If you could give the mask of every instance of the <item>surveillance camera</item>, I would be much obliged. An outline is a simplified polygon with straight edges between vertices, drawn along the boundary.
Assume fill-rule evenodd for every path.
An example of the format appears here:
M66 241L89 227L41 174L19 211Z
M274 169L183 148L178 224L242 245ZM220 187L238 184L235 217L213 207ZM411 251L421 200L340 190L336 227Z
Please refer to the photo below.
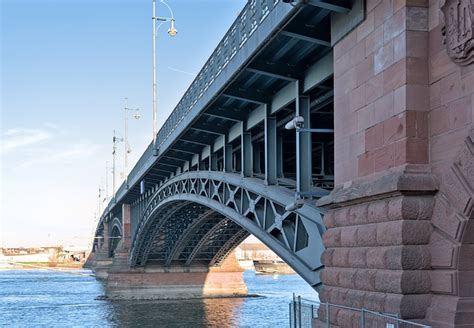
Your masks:
M301 128L303 128L304 124L304 117L300 116L296 116L296 117L285 125L285 129L290 130Z
M285 211L289 212L294 211L302 207L303 207L304 203L303 199L298 198L297 200L296 198L294 202L289 204L285 207Z

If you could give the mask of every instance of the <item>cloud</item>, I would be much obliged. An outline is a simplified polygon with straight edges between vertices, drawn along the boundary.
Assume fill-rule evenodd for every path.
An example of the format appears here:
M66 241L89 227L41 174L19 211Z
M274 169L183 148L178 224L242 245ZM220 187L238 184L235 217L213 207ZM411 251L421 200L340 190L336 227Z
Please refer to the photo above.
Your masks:
M0 153L3 154L14 151L20 148L33 145L48 140L52 137L51 133L45 130L37 129L11 128L4 132L0 141Z

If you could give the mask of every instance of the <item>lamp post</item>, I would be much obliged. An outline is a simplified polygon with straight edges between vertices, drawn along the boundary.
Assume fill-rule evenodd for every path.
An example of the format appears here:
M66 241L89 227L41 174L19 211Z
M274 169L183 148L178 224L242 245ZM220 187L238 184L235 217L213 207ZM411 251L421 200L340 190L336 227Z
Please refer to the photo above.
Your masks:
M177 31L174 25L175 21L173 12L168 4L163 0L159 0L168 8L171 17L156 17L156 0L152 0L152 37L153 59L153 104L152 108L153 112L153 141L155 141L157 132L157 111L156 78L156 36L157 32L156 21L160 21L161 22L158 28L166 22L170 22L170 27L168 30L168 35L172 37L177 35Z
M128 174L128 155L131 151L131 149L128 140L128 117L127 113L130 111L134 111L133 117L138 120L140 118L139 109L137 108L129 108L128 105L128 99L126 96L125 100L124 113L124 177L126 178Z
M113 157L112 168L112 173L113 177L112 182L112 197L115 198L115 194L116 190L115 191L116 179L116 150L117 146L116 146L118 142L123 142L124 140L125 139L116 137L116 132L114 129L113 134L113 148L112 153Z

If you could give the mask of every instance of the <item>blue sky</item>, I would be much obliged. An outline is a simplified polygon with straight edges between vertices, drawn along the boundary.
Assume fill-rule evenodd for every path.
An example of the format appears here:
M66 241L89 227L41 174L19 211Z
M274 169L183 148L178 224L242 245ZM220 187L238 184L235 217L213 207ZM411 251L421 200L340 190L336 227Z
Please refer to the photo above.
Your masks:
M129 106L140 108L142 118L137 121L129 121L130 144L133 151L129 157L133 165L151 140L151 78L151 0L80 0L41 1L37 0L0 0L1 24L1 126L0 157L1 171L0 246L31 246L56 243L82 245L89 243L93 228L99 185L105 185L105 161L111 162L111 142L113 129L123 132L123 97L129 97ZM160 29L157 41L158 83L158 124L162 124L179 100L195 76L245 4L246 0L168 0L175 14L178 37L168 38L165 25ZM118 171L123 170L123 145L119 144ZM168 15L167 7L157 3L157 15ZM111 194L111 174L109 174L109 189Z

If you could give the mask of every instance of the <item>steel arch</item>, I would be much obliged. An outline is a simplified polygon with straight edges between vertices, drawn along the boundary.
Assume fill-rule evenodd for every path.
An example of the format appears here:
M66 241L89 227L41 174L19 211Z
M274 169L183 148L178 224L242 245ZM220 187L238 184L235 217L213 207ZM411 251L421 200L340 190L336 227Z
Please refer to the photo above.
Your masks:
M232 220L244 229L258 238L284 260L309 283L313 286L320 285L319 272L322 268L321 255L324 249L321 236L325 229L323 222L323 211L307 203L301 208L293 212L286 212L283 207L294 200L293 191L282 187L265 185L262 180L250 178L244 178L239 174L211 171L191 171L173 177L157 189L149 201L141 218L133 240L130 258L130 265L134 267L145 264L148 254L145 248L147 235L150 235L151 227L163 224L176 210L172 205L177 203L182 204L197 203L205 206Z

